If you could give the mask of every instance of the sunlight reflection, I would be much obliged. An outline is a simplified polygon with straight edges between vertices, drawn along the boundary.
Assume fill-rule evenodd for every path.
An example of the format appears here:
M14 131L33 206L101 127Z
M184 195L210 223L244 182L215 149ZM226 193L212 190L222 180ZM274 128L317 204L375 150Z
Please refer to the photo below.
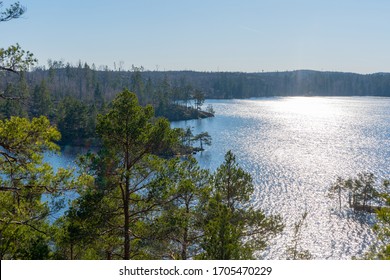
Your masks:
M236 155L240 166L253 175L255 190L253 206L261 208L270 214L279 214L285 218L286 226L284 234L274 240L269 249L262 257L266 259L283 259L286 246L292 237L294 224L301 216L304 211L309 211L305 232L305 246L316 259L349 259L353 256L359 256L369 247L373 239L369 225L338 215L334 215L332 202L326 195L329 186L338 176L345 177L355 176L357 172L374 171L378 178L387 178L390 173L390 109L390 99L366 97L277 97L246 100L214 100L210 102L216 112L216 118L202 120L201 124L194 120L174 124L181 127L192 126L195 134L207 130L213 139L213 143L205 152L195 155L202 166L215 170L223 160L224 154L227 150L232 150Z
M326 98L320 97L292 97L288 98L285 98L283 102L277 108L277 109L286 113L300 114L301 115L316 117L329 116L334 110L338 110L338 108L334 106L330 100L327 102Z

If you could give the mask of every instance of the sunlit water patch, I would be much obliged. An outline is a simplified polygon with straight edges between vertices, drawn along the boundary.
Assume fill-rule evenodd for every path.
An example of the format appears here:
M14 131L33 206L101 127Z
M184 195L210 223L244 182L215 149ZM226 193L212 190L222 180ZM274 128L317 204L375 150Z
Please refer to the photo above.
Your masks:
M380 180L390 176L390 99L366 97L339 97L335 98L315 97L291 97L243 100L209 100L207 104L212 104L217 117L208 119L177 122L171 124L175 127L192 127L195 134L207 130L213 139L212 145L196 156L202 167L214 170L222 163L225 152L231 150L236 154L239 164L253 176L256 188L252 203L268 213L283 215L286 226L285 231L271 242L268 250L260 256L267 259L282 259L286 257L285 250L292 237L293 224L298 221L306 210L308 215L301 242L302 249L309 250L315 259L349 259L353 256L360 256L367 250L375 238L371 230L372 218L362 219L351 213L345 208L340 214L335 203L327 197L327 190L337 177L355 176L360 172L373 172Z

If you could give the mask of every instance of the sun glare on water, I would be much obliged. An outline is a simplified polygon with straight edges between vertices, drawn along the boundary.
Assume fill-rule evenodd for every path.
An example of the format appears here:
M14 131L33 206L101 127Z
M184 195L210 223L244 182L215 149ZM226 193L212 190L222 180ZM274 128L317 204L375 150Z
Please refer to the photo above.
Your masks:
M323 97L292 97L290 98L285 98L286 102L281 102L279 109L284 112L310 117L319 117L328 116L336 109L331 102L325 102Z

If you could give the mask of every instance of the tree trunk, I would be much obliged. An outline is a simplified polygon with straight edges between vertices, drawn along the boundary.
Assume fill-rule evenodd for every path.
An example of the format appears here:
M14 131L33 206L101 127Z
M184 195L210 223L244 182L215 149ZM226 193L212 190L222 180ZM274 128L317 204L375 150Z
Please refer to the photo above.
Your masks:
M74 247L73 242L71 242L70 247L70 260L73 260L74 259L73 254L73 245Z
M181 254L182 260L187 260L187 251L188 235L188 231L186 227L184 233L183 237L182 250Z
M108 250L106 252L106 258L107 260L111 260L112 258L112 252Z
M338 194L339 198L339 209L341 212L341 188L339 185L339 190Z
M127 175L126 181L125 192L124 211L124 258L125 260L129 260L130 258L130 245L129 226L130 219L129 214L129 190L128 186L129 180Z
M187 201L185 202L186 210L186 224L184 230L183 236L182 249L181 256L182 260L187 260L187 256L188 242L188 219L190 210L189 207L189 202Z
M129 202L130 194L130 177L129 173L130 167L130 159L129 146L130 148L129 141L129 136L127 135L125 150L125 166L124 166L127 172L125 176L125 184L124 189L125 187L124 208L124 259L129 261L130 257L130 219L129 206L130 200ZM127 119L126 122L126 130L127 132L128 121Z

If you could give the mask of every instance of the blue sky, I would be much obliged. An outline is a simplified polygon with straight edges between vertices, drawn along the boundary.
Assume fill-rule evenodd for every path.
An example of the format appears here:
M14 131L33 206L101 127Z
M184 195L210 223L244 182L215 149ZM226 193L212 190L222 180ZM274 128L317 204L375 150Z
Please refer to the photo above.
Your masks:
M48 59L61 60L75 64L80 60L98 66L107 65L111 68L123 60L125 69L129 69L132 64L151 70L244 71L242 72L281 71L303 69L365 73L390 72L390 1L384 0L226 0L109 0L66 0L61 1L45 0L19 0L28 9L23 18L0 24L0 46L4 47L17 42L25 49L31 51L38 59L40 65L45 65ZM5 7L15 1L3 1Z

